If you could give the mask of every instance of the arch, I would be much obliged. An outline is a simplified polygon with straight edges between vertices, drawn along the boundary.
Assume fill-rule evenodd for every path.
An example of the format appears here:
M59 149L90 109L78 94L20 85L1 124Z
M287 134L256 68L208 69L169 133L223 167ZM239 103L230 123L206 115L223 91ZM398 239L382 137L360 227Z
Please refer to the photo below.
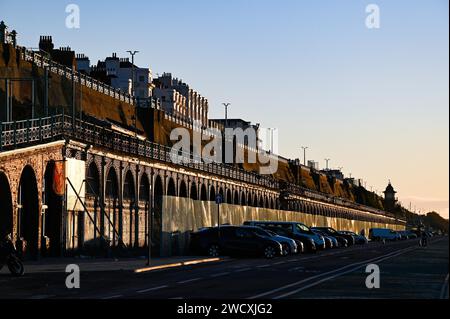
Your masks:
M173 179L174 178L169 178L168 182L167 191L167 195L170 196L176 196L176 188L175 183Z
M100 181L98 168L95 162L93 161L89 164L86 177L87 182L86 189L86 193L93 196L98 197L100 193Z
M179 197L186 198L187 198L187 188L186 184L184 180L181 180L179 190Z
M215 189L215 188L212 184L210 187L209 197L210 201L215 201L216 194Z
M111 167L108 172L106 182L105 193L105 197L109 199L117 199L118 197L118 182L117 175L114 168Z
M133 176L130 170L128 170L125 177L124 181L123 190L123 199L125 200L129 200L133 202L135 199L135 185Z
M148 202L150 199L150 185L149 180L147 174L144 173L141 177L139 187L139 201L143 201Z
M232 197L230 189L227 189L226 192L226 203L231 204L232 204Z
M251 206L255 207L258 207L258 195L254 193L253 194L253 205Z
M13 230L13 215L12 196L10 187L8 179L5 173L0 171L0 208L1 206L0 215L0 238L4 238L8 234L12 234Z
M270 209L274 209L275 207L274 206L274 202L273 197L270 197L269 206Z
M262 195L259 195L258 206L259 207L263 208L264 206L264 199Z
M198 199L197 192L197 188L195 182L193 182L191 183L190 194L190 198L194 200L197 200Z
M267 195L264 195L264 208L269 208L269 204Z
M238 205L239 205L239 194L237 190L234 191L234 195L233 198L234 196L233 204Z
M58 195L54 192L53 185L55 166L56 165L54 161L50 161L46 166L44 177L44 195L43 202L47 207L43 221L45 226L43 229L43 236L49 237L49 249L43 248L46 256L60 256L62 252L61 249L61 226L62 218L61 214L63 202L63 197ZM86 186L88 190L91 187ZM89 185L93 187L96 185Z
M37 258L39 254L38 248L39 234L39 217L40 213L39 208L39 202L37 180L35 173L32 167L27 164L22 171L22 172L19 184L18 197L19 210L18 219L19 232L18 237L23 238L27 243L25 254L26 255L33 258Z
M219 188L219 193L222 197L223 200L224 198L224 191L222 187Z
M240 197L240 205L245 206L247 205L246 197L246 193L243 191L242 190Z
M209 200L208 199L208 197L207 190L205 184L202 184L200 190L200 200L205 201Z

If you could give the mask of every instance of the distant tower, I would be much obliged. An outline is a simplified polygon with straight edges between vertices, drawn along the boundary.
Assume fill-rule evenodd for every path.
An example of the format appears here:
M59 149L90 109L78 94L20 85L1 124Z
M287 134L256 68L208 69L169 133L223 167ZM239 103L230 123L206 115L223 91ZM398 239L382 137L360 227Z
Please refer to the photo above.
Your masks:
M387 211L393 212L397 201L395 196L396 192L391 184L390 180L384 192L384 206Z

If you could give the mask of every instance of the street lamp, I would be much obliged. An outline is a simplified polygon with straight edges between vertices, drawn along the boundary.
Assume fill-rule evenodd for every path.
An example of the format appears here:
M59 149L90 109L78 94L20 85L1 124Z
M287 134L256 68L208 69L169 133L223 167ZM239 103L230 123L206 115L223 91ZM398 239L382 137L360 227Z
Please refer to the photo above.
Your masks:
M306 165L306 149L310 148L306 146L301 146L301 147L303 150L304 162L305 167Z
M230 104L232 103L221 103L224 105L225 109L225 127L229 126L228 125L228 115L227 117L228 106L232 105Z
M328 168L328 164L330 160L329 158L325 158L326 164L326 170L330 169Z
M135 94L134 90L135 88L135 78L134 74L135 72L134 68L135 68L134 62L134 58L135 54L139 53L139 51L134 51L128 50L127 52L131 55L132 61L132 88L131 92L134 98Z

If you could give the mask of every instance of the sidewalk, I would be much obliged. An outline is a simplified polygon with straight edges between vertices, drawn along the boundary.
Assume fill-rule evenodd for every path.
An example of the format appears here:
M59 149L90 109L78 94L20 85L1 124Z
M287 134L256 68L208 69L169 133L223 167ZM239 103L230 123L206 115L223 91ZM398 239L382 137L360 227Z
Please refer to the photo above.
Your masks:
M70 264L75 264L79 266L81 271L87 271L91 272L100 271L131 271L137 273L185 266L189 265L224 261L229 258L211 258L203 256L177 256L175 257L156 257L151 259L151 263L148 267L146 257L130 258L90 258L92 257L78 258L73 257L67 258L44 258L38 261L30 261L24 262L25 272L29 274L36 273L40 273L65 272L66 266ZM0 270L0 274L9 273L6 266Z

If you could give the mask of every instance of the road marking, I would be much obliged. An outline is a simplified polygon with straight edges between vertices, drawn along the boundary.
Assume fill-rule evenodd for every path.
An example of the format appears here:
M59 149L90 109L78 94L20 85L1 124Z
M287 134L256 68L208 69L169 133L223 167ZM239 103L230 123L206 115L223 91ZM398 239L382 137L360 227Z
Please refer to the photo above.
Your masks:
M109 299L120 298L124 296L122 295L115 295L111 296L100 298L104 300Z
M264 268L272 266L272 264L267 264L265 265L259 265L255 267L257 268Z
M300 267L294 267L289 269L288 271L293 271L302 270L305 268L302 266L298 266Z
M281 261L279 262L273 263L273 265L278 265L286 263L284 262L286 261Z
M297 286L301 284L323 276L335 273L360 264L365 264L383 257L383 256L378 256L380 257L370 259L362 262L355 263L330 271L324 273L309 277L305 279L274 289L254 296L249 297L248 299L255 299L267 296L274 293L290 288ZM410 250L416 246L412 246L414 247L409 247L400 251ZM391 253L384 255L385 256L392 255L396 253L397 252L391 252Z
M191 279L186 280L177 282L178 284L182 284L196 281L203 279L200 277Z
M448 289L449 279L449 275L448 273L444 281L443 285L441 289L440 295L440 299L447 299L446 294L446 293Z
M219 273L211 275L209 276L211 277L217 277L227 275L231 273L229 272L221 272L223 273Z
M305 286L283 294L274 297L274 299L279 299L287 297L322 283L338 277L355 271L362 267L366 264L370 262L378 263L384 260L398 256L412 250L410 246L409 249L406 249L402 250L395 254L390 254L376 258L366 262L356 264L360 264L348 270L341 272L339 272L331 276L323 278L317 281ZM320 275L318 276L323 276L324 274Z
M247 271L252 269L250 268L240 268L242 269L238 269L233 272L242 272Z
M164 285L156 287L140 290L136 291L138 293L144 293L157 290L162 289L168 287L167 285Z
M221 261L225 261L227 259L221 258L204 258L206 259L192 260L168 264L159 265L157 266L153 266L135 269L134 271L135 273L139 273L157 270L167 269L184 266L200 264L204 263L208 263Z

